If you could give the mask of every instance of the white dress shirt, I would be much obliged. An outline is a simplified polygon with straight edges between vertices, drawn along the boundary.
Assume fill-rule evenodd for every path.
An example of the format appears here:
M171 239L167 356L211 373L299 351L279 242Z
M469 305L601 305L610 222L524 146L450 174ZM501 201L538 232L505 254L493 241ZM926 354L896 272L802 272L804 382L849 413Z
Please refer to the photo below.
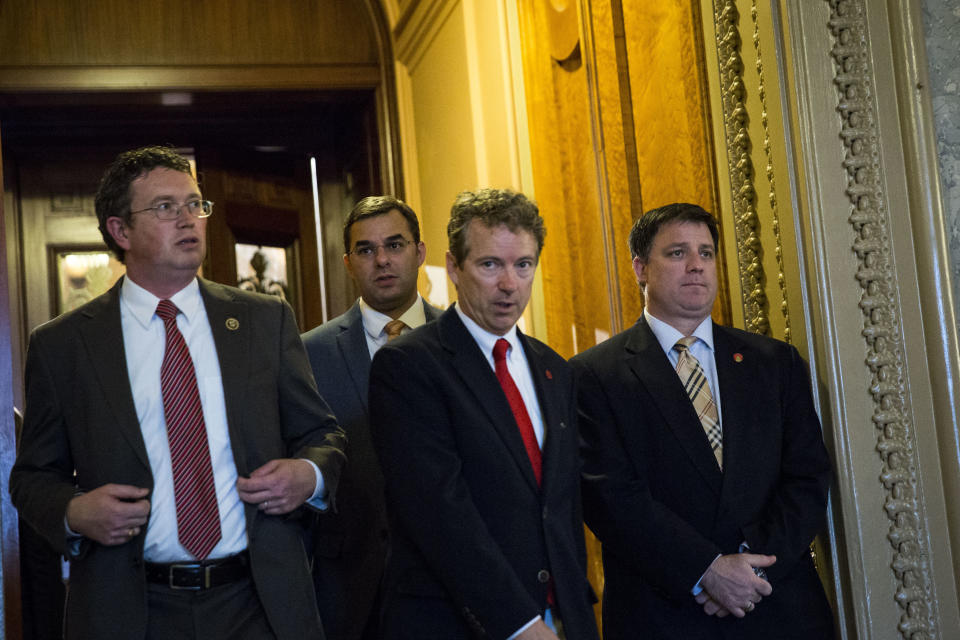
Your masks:
M385 328L386 324L391 321L391 317L374 309L360 297L359 304L365 336L371 360L379 348L386 344L388 338ZM403 334L426 323L426 318L422 297L418 294L415 302L397 319L404 322L409 328L403 329Z
M718 380L716 369L713 340L712 320L709 316L702 321L691 335L699 339L689 347L689 351L699 362L707 380L717 410L718 418L722 430L722 416ZM679 354L673 347L681 338L687 337L670 325L656 318L646 308L643 313L647 322L668 358L675 370L679 359Z
M483 329L463 312L457 304L456 309L459 316L485 356L491 368L495 373L495 363L493 357L494 346L498 339L502 338L507 340L510 345L506 355L507 368L521 395L535 432L538 444L542 451L544 438L544 428L538 399L527 359L517 336L517 329L515 325L503 336L493 334Z
M120 293L121 322L130 386L154 481L144 552L145 561L163 563L195 560L179 542L173 485L173 477L160 383L160 372L165 349L166 334L163 322L155 313L159 299L125 276ZM178 308L177 325L188 347L194 366L207 434L220 518L221 539L208 556L212 559L239 553L248 547L244 506L235 487L238 477L230 441L219 359L197 279L193 279L190 284L169 299ZM309 460L319 481L310 503L322 508L326 504L317 497L325 494L322 476L314 463Z

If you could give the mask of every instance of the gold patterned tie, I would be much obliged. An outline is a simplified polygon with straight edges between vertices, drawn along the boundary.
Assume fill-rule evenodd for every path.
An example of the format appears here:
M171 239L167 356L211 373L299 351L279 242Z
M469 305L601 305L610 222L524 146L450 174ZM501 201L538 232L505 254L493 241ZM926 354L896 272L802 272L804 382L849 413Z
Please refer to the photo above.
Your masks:
M391 320L385 324L384 330L387 335L387 342L391 341L401 335L401 332L409 326L400 320Z
M679 354L676 370L696 411L718 464L722 471L722 431L716 405L713 399L707 379L699 362L688 349L698 340L695 336L688 336L678 341L673 347Z

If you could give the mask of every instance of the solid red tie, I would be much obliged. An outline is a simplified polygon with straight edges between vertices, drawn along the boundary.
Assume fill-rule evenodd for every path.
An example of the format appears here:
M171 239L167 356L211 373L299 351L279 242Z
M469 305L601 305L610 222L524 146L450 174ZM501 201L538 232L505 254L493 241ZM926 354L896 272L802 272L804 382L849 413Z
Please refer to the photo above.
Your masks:
M194 368L188 348L175 320L179 310L170 300L160 300L155 314L163 320L166 332L166 344L161 370L161 389L171 457L179 543L198 559L205 559L221 538L219 511L201 402Z
M506 354L510 346L507 340L500 338L495 344L493 353L495 366L495 372L511 407L516 422L520 431L538 486L541 485L542 471L542 455L533 426L521 395L508 369L506 361ZM554 586L552 578L548 578L547 607L554 607L556 602Z
M493 352L496 375L510 405L524 443L525 448L535 475L538 485L541 483L542 469L541 451L537 441L533 426L521 395L508 369L506 361L506 354L510 345L507 340L500 338L495 344Z

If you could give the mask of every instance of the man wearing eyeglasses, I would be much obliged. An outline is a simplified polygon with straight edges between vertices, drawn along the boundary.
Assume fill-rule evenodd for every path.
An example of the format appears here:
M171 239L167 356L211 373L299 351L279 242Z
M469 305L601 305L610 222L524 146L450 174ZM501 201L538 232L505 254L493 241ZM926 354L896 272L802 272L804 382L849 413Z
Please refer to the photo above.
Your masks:
M344 435L317 392L290 308L280 299L230 288L196 277L205 253L205 226L213 204L203 200L187 159L166 148L150 147L121 154L105 174L94 203L104 241L126 266L126 275L109 292L34 331L26 360L26 410L20 452L11 475L11 494L21 516L72 562L64 633L67 638L324 638L303 551L300 506L332 507L346 444Z
M374 353L390 339L438 317L442 311L425 302L417 291L418 270L427 255L416 214L405 202L391 196L371 196L358 201L343 224L344 264L361 295L346 313L302 335L318 386L350 440L350 466L344 471L339 488L340 503L338 511L318 514L317 530L314 536L314 583L327 637L336 640L364 640L378 638L378 591L386 559L387 527L383 493L383 478L374 452L369 429L367 390L371 359Z

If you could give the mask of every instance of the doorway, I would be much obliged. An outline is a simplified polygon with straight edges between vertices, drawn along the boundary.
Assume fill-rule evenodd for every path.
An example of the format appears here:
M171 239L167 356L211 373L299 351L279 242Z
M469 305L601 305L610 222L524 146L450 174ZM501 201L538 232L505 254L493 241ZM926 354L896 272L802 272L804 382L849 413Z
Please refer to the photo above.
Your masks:
M93 295L116 280L116 270L106 266L109 256L98 229L92 200L103 172L118 152L150 144L171 145L194 159L203 196L216 202L207 233L208 250L202 276L226 284L258 288L248 272L251 255L282 256L286 264L281 277L271 276L262 288L281 293L292 304L301 330L306 330L347 309L356 296L352 282L342 268L342 222L357 198L383 190L375 91L371 90L317 91L169 92L116 92L0 94L0 122L2 126L3 197L7 280L10 294L10 347L13 405L23 408L23 362L30 330L69 308L71 298ZM20 625L13 604L22 595L24 632L34 625L45 605L31 601L30 580L19 580L10 536L4 536L6 623ZM10 592L23 584L24 594ZM110 275L109 282L93 273Z

